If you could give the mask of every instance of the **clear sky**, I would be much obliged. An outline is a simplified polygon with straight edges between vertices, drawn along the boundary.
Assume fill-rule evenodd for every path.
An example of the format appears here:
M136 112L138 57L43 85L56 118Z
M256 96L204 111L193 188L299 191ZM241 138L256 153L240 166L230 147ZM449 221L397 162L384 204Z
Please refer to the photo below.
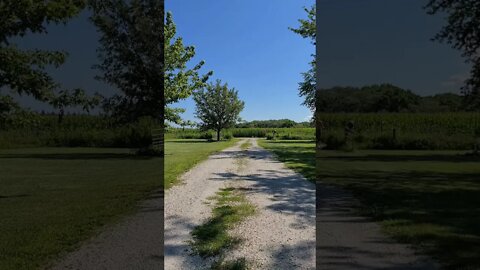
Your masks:
M166 11L171 11L177 27L177 34L183 38L186 45L195 45L197 54L191 64L196 64L200 60L206 60L203 71L213 70L214 74L211 81L220 79L238 90L240 98L245 101L245 108L241 115L244 120L274 119L287 118L297 121L309 121L310 111L302 105L302 98L298 97L298 83L302 80L301 73L308 70L308 64L315 49L313 45L307 40L289 30L288 27L297 27L299 18L306 18L306 13L302 7L312 5L314 0L165 0ZM183 118L194 120L195 103L190 99L175 105L188 109Z
M458 92L463 80L468 76L469 68L463 61L459 52L444 44L431 40L446 22L443 16L432 16L427 14L423 7L428 1L425 0L321 0L319 21L322 26L319 30L320 41L319 69L321 76L319 83L321 87L329 87L337 85L361 86L367 84L388 82L413 91L422 95L427 95L443 92Z

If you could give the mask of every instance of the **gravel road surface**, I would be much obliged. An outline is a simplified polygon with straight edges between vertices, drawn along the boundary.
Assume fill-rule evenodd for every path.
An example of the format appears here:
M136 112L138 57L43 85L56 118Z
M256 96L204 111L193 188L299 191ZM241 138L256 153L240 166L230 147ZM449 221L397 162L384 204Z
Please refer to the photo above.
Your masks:
M165 269L208 269L214 258L205 260L192 254L188 242L191 238L190 232L197 226L206 221L211 215L211 207L204 203L222 187L233 186L244 190L247 198L256 208L256 214L248 218L233 229L231 233L243 238L243 242L233 249L225 252L225 259L245 258L253 265L253 269L315 269L315 186L300 175L288 169L280 162L276 161L270 153L257 145L256 139L244 139L234 146L212 156L182 176L182 184L174 187L167 191L165 197ZM253 145L248 151L242 151L239 146L247 140Z
M142 203L139 212L132 216L126 218L118 224L106 230L92 240L88 241L76 251L69 254L53 266L51 270L64 270L68 269L81 270L130 270L134 269L149 270L156 270L163 269L163 238L162 229L163 197L160 191Z

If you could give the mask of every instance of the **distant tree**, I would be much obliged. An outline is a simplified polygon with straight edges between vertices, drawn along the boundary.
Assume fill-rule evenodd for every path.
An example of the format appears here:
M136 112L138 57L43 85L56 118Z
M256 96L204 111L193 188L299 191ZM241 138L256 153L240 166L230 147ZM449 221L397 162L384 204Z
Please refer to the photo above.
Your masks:
M6 112L6 106L10 107L9 112L21 109L12 98L11 94L20 95L26 95L31 96L37 100L44 102L54 99L59 86L45 69L49 66L57 68L65 62L67 56L66 52L41 50L37 49L25 50L19 48L13 43L12 39L22 37L29 33L46 34L47 32L46 26L50 23L59 24L68 22L68 20L77 15L85 6L85 1L81 0L53 0L35 1L1 0L0 5L0 106L2 111Z
M84 91L80 89L76 89L72 92L67 90L63 90L57 95L48 102L56 109L59 110L58 115L58 124L62 124L65 113L65 108L69 107L73 107L80 106L84 111L88 112L100 104L102 97L97 95L92 97L86 95Z
M358 112L362 113L375 112L412 112L419 108L421 97L408 90L403 89L390 84L381 84L379 85L370 85L359 88L355 87L336 87L321 90L322 95L318 95L317 106L319 112Z
M183 131L185 128L186 127L194 127L196 125L195 122L188 120L184 121L186 120L182 120L179 124L182 128Z
M143 0L91 0L92 15L91 20L97 28L100 34L100 46L97 51L101 63L95 66L103 75L96 77L116 87L121 93L115 95L104 102L104 108L108 109L116 119L122 122L133 122L146 116L163 123L164 111L164 35L162 30L164 26L164 12L163 1Z
M233 127L240 119L239 115L244 107L244 102L238 98L238 92L234 89L229 89L226 83L222 85L221 81L217 80L215 84L211 83L207 85L204 89L194 93L194 99L196 103L196 117L202 121L201 128L205 130L212 129L217 132L217 141L220 141L220 134L222 129Z
M211 71L204 75L199 75L199 72L205 62L201 61L191 69L187 68L187 64L195 55L195 48L192 46L184 46L182 37L176 37L176 27L171 12L168 12L166 17L165 32L165 106L166 120L179 124L181 120L179 114L185 111L183 108L172 108L167 106L189 97L193 94L193 92L206 86L207 79L214 73Z
M432 15L438 13L447 15L447 23L435 37L434 39L442 42L446 42L456 49L462 51L467 63L472 63L472 68L470 72L470 78L465 83L463 90L467 98L466 101L467 109L471 110L480 108L480 21L480 1L476 0L430 0L426 6L427 12Z
M315 110L315 102L316 80L316 55L312 54L313 59L310 63L310 69L306 72L302 73L303 81L299 83L299 95L304 98L303 105L308 106L311 110ZM316 45L315 38L316 40L316 6L314 5L310 8L304 8L307 13L307 19L299 19L300 24L298 28L289 28L289 29L305 38L311 39L312 44Z

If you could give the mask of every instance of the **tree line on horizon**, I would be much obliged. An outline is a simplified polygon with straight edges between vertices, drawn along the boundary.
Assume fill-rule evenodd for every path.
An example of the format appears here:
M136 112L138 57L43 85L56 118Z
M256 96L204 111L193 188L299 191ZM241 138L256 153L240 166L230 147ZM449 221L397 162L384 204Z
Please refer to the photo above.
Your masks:
M463 95L452 93L445 93L423 96L416 94L410 90L401 88L391 84L377 84L360 87L340 86L319 90L317 97L318 112L337 113L375 113L388 112L392 113L407 112L422 112L426 113L449 112L479 111L479 108L473 108L466 105L466 101Z

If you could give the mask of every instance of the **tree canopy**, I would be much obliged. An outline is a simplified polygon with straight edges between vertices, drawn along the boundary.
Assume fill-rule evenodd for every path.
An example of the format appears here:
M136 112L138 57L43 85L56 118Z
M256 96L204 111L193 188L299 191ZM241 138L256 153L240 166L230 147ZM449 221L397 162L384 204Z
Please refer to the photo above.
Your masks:
M104 73L97 78L116 87L121 93L115 95L107 101L112 114L120 121L125 122L135 121L144 116L148 116L163 122L164 108L164 82L163 78L164 46L164 36L162 31L164 24L164 11L162 1L143 0L124 1L120 0L92 0L91 5L93 12L91 19L96 26L100 34L100 46L97 51L101 64L94 66Z
M182 122L179 114L185 111L183 108L172 108L168 106L191 96L196 91L206 86L206 82L213 72L209 71L204 75L199 75L200 70L205 62L201 61L192 68L188 68L187 65L195 55L195 46L184 46L182 38L176 35L176 26L171 12L167 12L165 27L165 101L166 109L165 107L166 120L178 124Z
M446 14L447 18L447 23L433 39L450 44L455 49L462 51L467 63L471 63L472 67L470 73L470 77L465 83L463 90L466 96L466 109L473 110L480 108L480 17L480 1L476 0L430 0L425 7L429 14Z
M0 46L0 106L3 112L20 110L20 108L11 95L29 95L40 101L47 102L56 98L57 92L62 88L45 69L50 66L57 68L65 62L67 56L66 52L41 50L37 49L25 50L19 48L12 42L13 38L22 37L30 33L47 34L46 26L51 23L57 24L65 23L84 9L86 3L82 0L55 0L35 1L13 0L2 0L0 4Z
M317 101L318 112L332 112L361 113L384 112L453 112L465 110L464 109L462 96L452 93L438 94L431 96L422 97L408 90L389 84L380 84L378 85L372 85L361 87L335 87L327 89L322 89Z
M312 54L313 59L310 63L310 69L306 72L302 73L303 81L299 83L299 96L304 97L303 105L309 107L312 111L315 110L315 102L316 80L316 55ZM307 14L307 19L299 19L300 25L296 28L290 28L293 32L299 34L304 38L311 39L312 44L316 45L316 19L315 21L316 13L316 7L315 5L310 8L306 8L304 9Z
M233 127L240 119L239 115L244 107L244 102L238 98L238 92L234 89L229 89L227 83L223 84L218 80L214 83L210 83L203 89L195 93L194 94L194 99L196 103L196 117L201 120L201 128L205 130L212 129L217 132L217 140L220 140L220 133L222 129Z
M300 127L309 127L310 123L306 122L298 123L292 120L288 119L279 119L277 120L255 120L248 122L243 122L235 125L236 127L241 128L281 128Z

